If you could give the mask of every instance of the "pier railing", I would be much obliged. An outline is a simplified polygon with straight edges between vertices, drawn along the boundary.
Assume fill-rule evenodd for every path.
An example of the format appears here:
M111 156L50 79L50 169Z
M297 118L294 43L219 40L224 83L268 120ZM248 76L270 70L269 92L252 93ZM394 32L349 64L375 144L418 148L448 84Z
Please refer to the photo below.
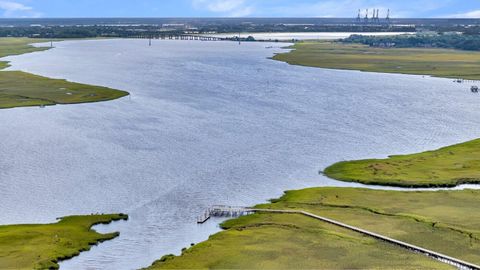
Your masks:
M238 207L222 205L215 205L217 206L213 206L205 211L202 215L197 218L197 223L202 224L209 220L212 217L237 217L249 214L255 213L256 211L257 210L245 207Z

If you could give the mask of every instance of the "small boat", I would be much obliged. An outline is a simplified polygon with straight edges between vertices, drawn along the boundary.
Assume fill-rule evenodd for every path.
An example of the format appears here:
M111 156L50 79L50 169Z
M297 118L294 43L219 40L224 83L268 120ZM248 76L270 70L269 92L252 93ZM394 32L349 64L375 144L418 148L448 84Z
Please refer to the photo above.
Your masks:
M477 86L472 86L471 88L471 92L476 93L480 92L479 91L479 87Z

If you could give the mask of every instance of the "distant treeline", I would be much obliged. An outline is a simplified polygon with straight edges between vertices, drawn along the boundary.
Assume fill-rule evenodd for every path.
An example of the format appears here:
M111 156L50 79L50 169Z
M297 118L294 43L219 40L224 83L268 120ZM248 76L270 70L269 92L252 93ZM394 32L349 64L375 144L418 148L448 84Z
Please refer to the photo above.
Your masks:
M173 34L183 34L184 32L213 33L264 32L416 32L415 26L378 25L294 25L276 24L254 25L250 24L242 25L220 24L213 24L209 25L201 25L192 29L182 25L171 28L158 25L85 25L47 26L36 25L28 26L0 27L0 37L26 37L49 38L81 38L104 37L135 37L140 35L145 36L149 35L156 36L168 33Z
M0 28L0 37L24 37L47 38L82 38L105 37L127 37L132 35L134 29L128 29L120 27L110 27L106 26L102 27L88 26L68 26L62 27L58 26L54 27L42 27L32 26L26 27L4 27ZM149 29L144 30L148 31Z
M416 35L381 36L369 36L353 35L348 38L342 40L343 42L352 43L357 43L367 45L374 47L387 47L410 48L414 47L431 48L444 48L465 50L480 51L480 35L456 34L421 35Z

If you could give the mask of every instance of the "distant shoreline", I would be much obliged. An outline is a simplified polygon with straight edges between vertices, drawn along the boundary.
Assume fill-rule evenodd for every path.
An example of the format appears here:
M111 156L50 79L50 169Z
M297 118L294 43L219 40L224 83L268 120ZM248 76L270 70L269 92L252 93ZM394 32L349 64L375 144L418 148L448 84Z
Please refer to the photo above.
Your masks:
M290 47L291 51L274 55L271 59L294 65L310 67L343 70L353 70L367 72L428 76L453 79L480 80L480 75L478 71L480 68L480 52L449 49L433 48L376 48L358 44L347 44L338 42L320 41L306 41L302 43L297 43Z
M229 33L207 34L204 36L209 36L221 38L229 38L236 37L240 34L241 37L245 38L251 36L257 40L262 41L275 41L290 42L293 40L300 41L305 40L332 40L344 38L348 37L351 35L362 35L385 36L393 35L410 34L415 34L412 32L272 32L243 32L239 33Z

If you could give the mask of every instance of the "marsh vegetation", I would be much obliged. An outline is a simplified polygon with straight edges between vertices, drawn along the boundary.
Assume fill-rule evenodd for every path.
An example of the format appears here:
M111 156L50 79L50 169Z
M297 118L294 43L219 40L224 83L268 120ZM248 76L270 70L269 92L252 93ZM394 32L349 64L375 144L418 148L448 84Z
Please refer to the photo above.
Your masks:
M372 47L360 44L353 44L337 42L302 42L294 45L291 52L279 54L273 57L273 59L290 63L288 64L334 69L357 70L371 72L394 73L421 75L428 75L447 78L458 78L474 80L480 80L480 52L447 49L417 48L384 48Z
M103 234L98 233L90 228L98 224L106 224L115 221L128 219L128 216L123 214L113 214L111 215L73 216L61 218L58 223L50 224L33 224L0 226L0 269L30 270L33 269L59 269L58 262L78 255L83 251L88 251L92 246L119 236L118 232Z
M69 104L93 102L106 101L116 99L128 95L128 92L113 89L109 88L69 82L65 80L52 79L31 74L19 71L0 71L0 109L19 107L36 106L47 106L61 104ZM42 51L48 49L44 47L37 48L30 45L31 43L48 41L47 40L23 38L0 38L0 57ZM8 68L8 62L0 62L0 69Z
M368 184L410 187L450 187L469 183L473 184L480 183L480 139L479 139L431 151L408 155L404 155L392 156L386 159L372 159L340 162L326 168L324 172L327 176L338 180L356 182Z
M226 230L213 236L207 241L184 251L181 257L168 256L155 263L150 269L246 269L257 268L270 269L287 268L362 269L443 269L449 266L419 254L328 224L294 214L277 214L263 213L243 217L225 222L222 226ZM480 246L480 217L475 210L480 192L471 190L459 191L415 192L382 191L348 188L314 188L287 192L283 197L268 204L258 205L259 208L303 210L340 221L403 241L476 263L480 263L480 256L477 251Z

